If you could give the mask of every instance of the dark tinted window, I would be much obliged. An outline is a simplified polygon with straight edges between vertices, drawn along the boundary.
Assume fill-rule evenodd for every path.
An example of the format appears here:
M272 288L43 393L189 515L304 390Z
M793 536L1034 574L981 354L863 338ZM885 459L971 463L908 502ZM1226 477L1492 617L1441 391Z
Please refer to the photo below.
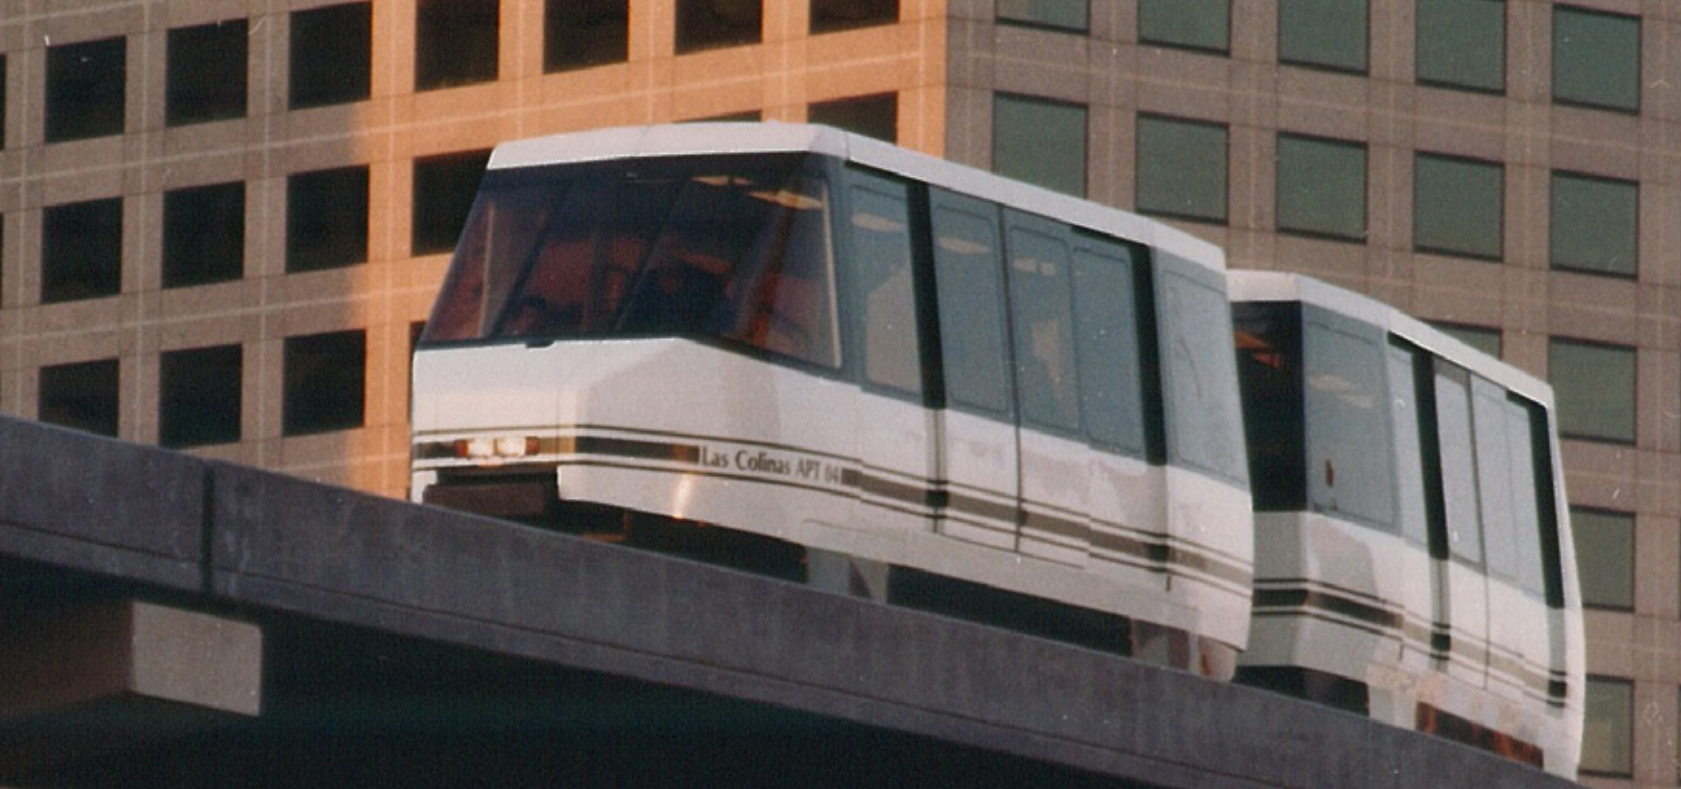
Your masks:
M1364 73L1367 68L1368 36L1368 0L1279 0L1279 62Z
M415 256L453 250L471 210L476 192L490 155L490 151L474 151L416 159L413 165L411 251Z
M48 207L43 212L42 302L50 303L116 295L121 289L122 252L122 201L119 197Z
M1228 132L1224 126L1205 123L1140 115L1137 122L1136 185L1136 207L1139 212L1223 223L1227 215Z
M1089 23L1089 0L996 0L996 16L999 21L1080 31L1087 30Z
M290 19L289 76L289 107L295 109L360 101L369 99L371 87L371 46L372 12L370 3L354 3L293 12Z
M1634 443L1636 426L1636 349L1629 347L1555 339L1549 343L1548 378L1555 391L1560 433L1570 437L1626 443Z
M1414 246L1420 250L1491 259L1499 259L1503 252L1503 167L1498 164L1419 153L1414 158Z
M1599 677L1588 677L1585 698L1585 713L1580 768L1583 773L1613 776L1629 776L1632 772L1633 684L1630 680Z
M286 437L360 427L364 418L366 344L363 330L286 338L284 346L284 375L283 430Z
M164 197L164 255L162 263L162 283L165 288L200 285L237 279L243 275L245 186L241 181L168 191Z
M1139 345L1136 267L1149 265L1142 249L1078 235L1074 238L1073 281L1081 414L1087 436L1100 445L1121 449L1138 456L1145 454L1143 376Z
M858 331L862 344L865 380L904 393L921 395L922 380L907 187L903 184L858 172L852 172L847 229L849 235Z
M755 44L761 42L762 30L763 0L676 0L676 52L680 54L715 48Z
M166 111L167 123L171 126L242 117L247 111L247 21L240 19L192 27L173 29L168 32Z
M415 85L417 90L427 90L496 80L498 72L499 0L416 0Z
M359 166L296 174L289 177L287 184L287 272L294 273L342 267L366 261L368 253L368 168Z
M1502 335L1499 329L1488 328L1456 324L1432 323L1433 327L1461 342L1496 359L1501 358L1502 348Z
M1079 390L1074 341L1071 252L1065 229L1047 221L1012 213L1007 224L1008 275L1017 389L1023 423L1070 433L1079 430Z
M95 361L44 367L40 370L38 408L40 421L112 437L117 436L119 427L119 363L116 358Z
M1307 446L1307 486L1309 507L1313 510L1388 529L1393 528L1395 508L1388 391L1385 382L1384 338L1375 330L1314 308L1304 308L1304 385Z
M553 72L626 61L628 54L629 0L545 0L544 70Z
M1635 533L1635 519L1633 515L1599 510L1572 508L1571 519L1582 601L1587 606L1617 610L1630 610L1634 607Z
M1443 362L1437 362L1434 391L1437 417L1436 443L1440 452L1443 502L1448 548L1454 557L1474 563L1482 562L1482 542L1472 425L1472 411L1469 375L1462 369Z
M899 15L899 0L811 0L810 33L818 34L874 25L897 23Z
M1506 50L1505 0L1418 0L1416 10L1417 15L1415 67L1417 80L1421 83L1447 86L1499 93L1504 91Z
M1141 42L1220 52L1228 52L1230 45L1230 0L1139 0L1138 36Z
M121 37L47 48L46 73L45 138L48 143L120 134L124 131L126 68L126 39Z
M162 353L160 358L159 379L159 438L162 445L168 447L182 447L237 442L241 434L242 350L239 344Z
M1638 237L1639 187L1635 182L1556 172L1552 173L1550 194L1551 212L1549 226L1551 263L1558 268L1631 277L1638 272Z
M1560 5L1553 7L1552 88L1554 101L1638 113L1641 101L1641 23L1638 17L1618 15Z
M1358 241L1365 239L1367 222L1366 201L1367 172L1366 148L1361 144L1282 134L1277 139L1277 222L1279 229Z
M1301 309L1297 303L1271 302L1247 302L1232 305L1238 367L1243 402L1248 466L1256 511L1299 511L1305 508L1305 459L1302 386Z
M889 93L812 104L809 109L808 119L811 123L831 126L891 143L897 140L897 94Z
M932 214L933 256L939 309L941 348L948 402L957 407L995 414L1008 414L1012 404L1002 278L1002 258L996 206L936 190Z
M993 170L999 174L1076 196L1084 197L1086 185L1086 158L1087 110L1082 106L998 93L994 101L993 134Z

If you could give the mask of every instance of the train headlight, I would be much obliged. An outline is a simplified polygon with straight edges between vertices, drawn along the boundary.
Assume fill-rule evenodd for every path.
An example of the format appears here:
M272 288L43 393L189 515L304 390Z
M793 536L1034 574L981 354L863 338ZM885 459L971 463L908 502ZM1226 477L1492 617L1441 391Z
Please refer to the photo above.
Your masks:
M539 442L537 438L521 436L496 436L456 440L454 444L456 458L472 460L487 460L519 458L537 454L539 450Z

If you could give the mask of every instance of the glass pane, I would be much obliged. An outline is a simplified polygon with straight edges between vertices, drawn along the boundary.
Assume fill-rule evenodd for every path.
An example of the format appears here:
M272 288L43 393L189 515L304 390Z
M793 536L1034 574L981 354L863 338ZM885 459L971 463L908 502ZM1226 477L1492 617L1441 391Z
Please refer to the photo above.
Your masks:
M1079 429L1079 391L1075 368L1069 251L1064 235L1045 223L1034 223L1040 227L1027 229L1025 221L1011 220L1008 238L1010 287L1018 392L1024 423L1066 431Z
M1224 52L1229 51L1230 31L1230 0L1141 0L1139 7L1139 39L1145 42Z
M763 0L676 0L676 53L683 54L708 49L760 43L762 39Z
M1126 246L1078 238L1074 259L1074 291L1081 411L1088 436L1099 444L1119 448L1141 456L1145 449L1142 379L1138 341L1134 266L1143 261Z
M1158 317L1170 452L1172 460L1245 485L1248 479L1241 407L1238 402L1235 366L1231 362L1232 323L1230 309L1220 276L1157 251L1157 313Z
M899 19L899 0L811 0L810 21L810 33L817 34L846 30L872 25L893 24Z
M1636 276L1638 261L1638 231L1639 191L1637 183L1554 172L1551 181L1550 247L1552 264L1559 268L1628 276Z
M1001 175L1077 196L1085 196L1087 111L1084 107L1001 94L994 98L993 139L993 170Z
M1633 443L1635 436L1636 353L1632 348L1554 340L1549 347L1549 378L1555 392L1561 434L1573 437Z
M808 119L809 123L826 125L891 143L896 141L897 131L897 93L887 93L813 104L808 109Z
M1535 443L1536 427L1532 422L1532 413L1540 414L1540 409L1515 401L1509 396L1504 405L1507 428L1511 499L1514 530L1512 547L1518 582L1522 588L1538 596L1545 594L1546 586L1542 544L1557 528L1545 522L1541 510L1543 503L1538 485L1551 485L1551 478L1542 479L1539 475Z
M859 310L858 323L863 342L865 376L868 381L911 394L921 394L922 386L907 190L904 185L860 173L852 173L856 182L850 191L849 233L852 241L850 263Z
M1419 82L1497 92L1504 92L1506 45L1504 0L1417 0L1416 75Z
M1304 443L1301 356L1301 326L1300 307L1294 303L1254 302L1232 305L1239 374L1244 408L1250 478L1256 511L1298 511L1305 508Z
M1553 97L1555 101L1636 112L1640 107L1640 18L1609 14L1555 5L1553 20Z
M1513 515L1512 476L1508 456L1510 439L1506 420L1504 390L1482 379L1473 377L1473 409L1480 510L1488 568L1492 576L1511 581L1518 580L1520 558L1516 550L1517 530Z
M1631 773L1632 757L1632 683L1619 680L1588 678L1586 687L1585 716L1580 768L1583 772L1625 776Z
M1138 119L1136 207L1141 212L1220 222L1224 222L1227 215L1227 182L1228 148L1227 129L1223 126L1142 116Z
M1453 338L1471 347L1496 359L1500 358L1502 349L1502 336L1500 330L1454 324L1432 323L1433 327Z
M1381 339L1330 317L1309 309L1305 314L1304 348L1306 360L1304 387L1308 454L1307 471L1309 505L1312 510L1389 529L1394 525L1393 460L1388 438L1390 430Z
M1460 254L1495 259L1501 257L1503 248L1503 169L1501 165L1418 153L1415 158L1414 226L1414 246L1421 250Z
M944 378L950 403L997 414L1007 413L1012 405L1003 309L1002 258L996 221L997 209L979 201L937 192L932 216L933 250L939 306Z
M1421 364L1421 352L1411 347L1403 347L1391 344L1387 355L1390 409L1395 449L1399 527L1403 536L1420 545L1428 544L1428 504L1423 463L1421 430L1425 427L1418 405L1418 374Z
M1000 21L1026 23L1077 30L1087 30L1089 13L1088 0L997 0L996 15Z
M1319 66L1341 70L1365 72L1367 67L1367 22L1368 6L1366 0L1279 0L1279 58L1281 62Z
M1361 145L1285 135L1278 137L1277 220L1279 229L1357 240L1364 239L1366 232L1366 149Z
M628 57L629 0L546 0L544 26L544 71L553 72L626 61Z
M1482 541L1472 435L1471 406L1468 375L1462 370L1438 361L1435 379L1435 394L1437 409L1437 441L1441 455L1441 469L1448 547L1454 557L1475 563L1482 561Z
M1634 520L1633 515L1572 508L1571 517L1583 605L1627 610L1633 608L1634 542Z

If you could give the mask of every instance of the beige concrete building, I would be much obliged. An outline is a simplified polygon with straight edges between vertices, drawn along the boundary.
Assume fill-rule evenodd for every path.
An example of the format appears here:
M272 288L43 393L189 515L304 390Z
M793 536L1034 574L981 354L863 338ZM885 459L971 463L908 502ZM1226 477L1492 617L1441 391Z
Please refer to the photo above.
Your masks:
M0 0L0 410L398 496L408 482L407 361L486 151L503 140L598 126L728 118L829 122L896 139L899 144L1165 218L1227 248L1232 266L1297 270L1369 293L1452 329L1557 386L1589 614L1589 785L1675 786L1681 673L1681 35L1681 3L1662 0L590 0Z

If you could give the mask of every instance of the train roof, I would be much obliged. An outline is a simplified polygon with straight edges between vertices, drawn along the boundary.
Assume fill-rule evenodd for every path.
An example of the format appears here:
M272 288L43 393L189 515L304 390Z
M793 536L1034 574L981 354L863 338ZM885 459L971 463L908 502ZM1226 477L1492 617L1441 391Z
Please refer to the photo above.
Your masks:
M1144 217L840 130L820 125L769 123L697 123L610 128L508 142L495 148L488 169L508 169L642 157L785 152L810 152L860 164L1150 246L1215 270L1225 270L1222 249L1170 226Z
M1547 382L1483 352L1391 306L1361 294L1332 285L1308 276L1284 272L1234 269L1228 272L1228 287L1231 302L1291 301L1315 305L1392 333L1552 410L1554 403L1552 388Z

